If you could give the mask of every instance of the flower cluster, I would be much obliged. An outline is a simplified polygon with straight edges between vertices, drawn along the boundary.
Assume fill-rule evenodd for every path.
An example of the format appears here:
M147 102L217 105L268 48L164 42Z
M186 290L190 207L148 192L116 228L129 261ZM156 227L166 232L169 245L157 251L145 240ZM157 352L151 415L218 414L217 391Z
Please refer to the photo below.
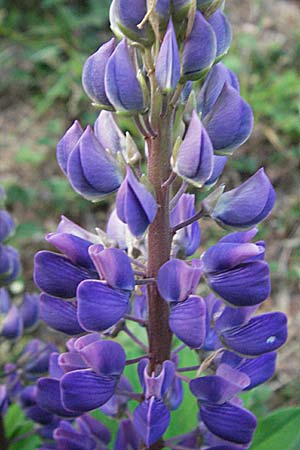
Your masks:
M111 27L117 37L103 44L84 64L82 80L84 90L100 113L95 123L84 130L76 120L57 145L58 163L75 191L87 199L97 202L110 194L116 194L116 200L105 230L87 231L63 216L55 232L45 237L56 251L39 251L35 258L34 279L41 292L39 303L41 317L51 328L69 335L66 353L51 353L49 376L40 378L36 387L24 393L24 404L28 411L40 411L40 423L49 425L53 431L43 449L93 450L106 449L111 438L107 429L87 413L97 409L120 422L114 446L114 450L178 448L221 450L249 449L256 424L255 416L243 407L238 394L268 380L275 371L276 350L285 343L287 336L286 316L279 312L259 313L259 306L270 296L270 273L265 257L265 242L253 240L258 232L257 225L269 215L275 203L275 192L263 168L237 187L227 190L218 183L230 155L248 139L253 127L253 115L250 107L240 94L237 76L220 61L229 49L232 37L231 26L218 0L156 0L112 0L110 15ZM171 418L183 400L183 383L187 383L199 406L198 427L187 434L164 439ZM200 253L201 231L199 221L204 217L231 232ZM200 361L196 367L180 367L180 351L186 347L195 351ZM142 149L122 124L123 115L132 120L145 145ZM136 390L123 373L130 364L136 364L141 389ZM122 345L125 334L140 348L136 358L128 359ZM193 370L197 373L192 379L182 374ZM131 401L136 402L132 413Z

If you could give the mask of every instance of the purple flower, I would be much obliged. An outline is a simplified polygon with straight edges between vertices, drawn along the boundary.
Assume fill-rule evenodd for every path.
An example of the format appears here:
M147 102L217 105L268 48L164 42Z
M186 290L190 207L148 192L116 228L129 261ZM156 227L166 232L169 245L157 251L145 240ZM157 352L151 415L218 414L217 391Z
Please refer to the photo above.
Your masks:
M230 154L247 140L252 131L253 125L253 114L251 109L247 102L245 102L234 87L233 88L226 80L219 95L208 114L203 119L203 123L210 138L214 149L219 154Z
M138 450L140 442L138 435L135 430L132 423L129 419L124 419L120 421L117 435L115 443L114 450L124 449L125 450Z
M225 365L220 365L217 371L217 375L207 376L195 379L190 382L190 389L200 402L200 417L210 432L221 438L229 441L235 444L250 444L256 425L256 420L253 414L242 408L235 405L233 401L235 396L250 384L250 378L244 373Z
M62 403L68 410L80 413L94 409L103 405L111 398L114 393L119 378L123 371L125 364L125 354L120 344L110 341L97 340L82 346L79 350L79 353L86 362L89 368L85 369L79 369L68 372L62 377L60 382Z
M147 23L141 28L136 27L143 19L147 12L147 4L146 0L113 0L113 6L112 4L114 19L118 27L125 36L132 40L140 43L143 45L148 46L152 44L154 36L152 30L151 26Z
M129 294L112 288L100 281L85 280L81 283L77 289L78 315L79 325L87 331L104 331L117 323L124 315L127 312L129 303Z
M198 109L201 114L202 119L208 114L216 102L218 98L221 93L225 83L226 82L239 93L239 83L237 78L235 74L226 67L223 63L219 62L219 63L213 66L209 72L201 89L197 98Z
M34 270L34 279L37 286L43 291L52 296L70 299L75 298L77 288L81 281L92 278L97 278L95 271L90 271L83 267L73 264L69 259L62 255L47 251L40 251L35 255Z
M240 229L252 227L266 218L271 211L275 202L276 196L273 186L262 168L253 175L253 176L236 188L221 195L211 214L212 218L224 227L228 227Z
M96 103L101 105L103 108L113 109L113 108L107 96L105 88L105 72L107 63L115 48L115 39L113 38L104 44L93 54L87 59L83 67L82 80L83 87L88 96Z
M125 38L117 46L115 50L109 59L106 67L105 76L105 86L106 94L117 111L135 113L144 111L145 107L143 93L139 82L136 75L129 51L128 45Z
M211 141L196 112L193 110L192 118L185 137L178 151L175 164L174 171L180 176L185 179L190 183L198 187L203 186L206 181L211 177L213 169L213 149Z
M1 285L6 285L12 282L18 275L21 267L19 254L16 249L10 246L4 245L0 243L0 281Z
M208 18L208 22L212 27L215 33L216 37L217 45L217 49L216 58L219 59L223 57L229 50L232 39L232 31L230 23L228 19L220 9L219 9Z
M38 322L39 318L39 313L38 296L37 294L33 294L25 293L23 297L23 300L19 308L19 311L22 318L23 324L25 329L33 327Z
M100 112L100 113L94 125L94 132L96 137L102 145L104 149L109 150L109 152L115 156L120 152L125 154L126 148L126 139L124 135L117 124L113 113L104 110Z
M134 274L131 265L130 259L124 251L119 249L111 248L103 250L103 246L99 245L92 245L89 249L89 254L94 263L97 270L100 276L100 278L106 280L109 286L113 288L128 291L133 291L135 286Z
M18 309L14 304L10 308L2 321L0 331L0 335L8 339L17 339L21 337L23 332L23 322L22 318Z
M77 144L83 133L83 130L77 119L72 125L66 132L57 145L56 152L57 161L61 169L67 177L67 165L70 154Z
M159 270L157 278L157 286L160 294L166 302L181 302L187 299L187 297L196 291L202 273L202 267L197 260L194 260L191 265L190 265L183 261L178 259L172 259L165 263Z
M171 19L170 21L164 37L157 59L155 73L158 85L163 92L169 92L175 89L180 79L180 58L178 46L175 32L172 21Z
M15 226L14 222L11 216L8 212L4 210L0 210L0 242L4 241L13 233Z
M212 65L216 57L217 44L216 43L216 37L213 29L209 23L204 18L198 10L196 13L194 24L191 32L184 45L182 59L182 78L185 80L195 80L204 76L207 71Z
M172 304L171 305L169 320L169 326L173 333L184 343L191 348L201 348L205 340L206 332L206 306L204 300L200 297L191 294L185 301Z
M176 248L184 253L187 257L192 255L196 251L200 244L201 238L201 230L198 222L196 221L191 224L177 231L173 239L173 243ZM195 198L194 194L183 194L179 200L177 204L173 209L170 214L170 224L173 228L186 220L190 219L196 213L195 204Z
M51 296L44 293L40 295L40 303L39 301L41 318L47 325L56 330L65 333L69 335L76 335L82 333L84 330L80 325L78 321L77 314L77 307L75 303L70 301L68 302L61 298Z
M67 166L67 176L74 190L89 200L100 200L118 189L122 180L122 176L116 163L108 153L102 146L95 136L91 128L88 126L71 152L68 157Z
M219 243L209 248L201 257L205 275L207 282L211 289L215 292L231 305L236 306L251 306L259 304L269 296L270 292L270 277L268 264L263 260L265 251L265 247L259 243L255 244L249 243L234 242L235 237L233 233L233 242L230 242L230 235L227 236L225 242L221 240Z
M129 167L127 167L127 174L118 192L116 200L116 208L119 219L124 223L128 225L130 231L134 236L138 237L142 236L148 227L154 220L157 210L157 205L155 200L151 193L140 183L138 181Z

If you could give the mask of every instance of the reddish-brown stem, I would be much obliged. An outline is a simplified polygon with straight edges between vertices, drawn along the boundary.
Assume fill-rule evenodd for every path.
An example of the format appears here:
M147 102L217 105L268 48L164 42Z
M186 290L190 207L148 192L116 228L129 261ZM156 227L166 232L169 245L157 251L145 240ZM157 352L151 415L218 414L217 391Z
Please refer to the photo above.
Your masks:
M149 228L148 237L148 261L147 276L150 278L156 278L160 267L169 259L172 239L172 233L169 222L169 186L162 187L164 181L169 179L171 172L170 159L172 148L172 128L173 120L172 113L161 119L157 137L148 140L149 155L148 164L148 177L154 188L158 207L156 218ZM150 371L155 371L156 367L161 365L165 360L170 359L172 336L168 323L169 315L169 307L159 294L156 284L147 285L149 314L148 319L148 332L150 360ZM163 442L159 441L150 447L151 450L161 450L163 447Z

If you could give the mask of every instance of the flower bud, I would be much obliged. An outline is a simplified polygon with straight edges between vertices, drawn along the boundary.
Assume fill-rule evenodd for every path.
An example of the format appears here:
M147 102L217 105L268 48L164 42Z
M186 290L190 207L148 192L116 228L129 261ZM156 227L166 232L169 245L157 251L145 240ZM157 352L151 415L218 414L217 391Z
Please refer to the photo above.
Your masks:
M198 106L198 110L201 114L202 119L208 114L216 102L226 82L239 93L239 83L237 78L235 74L231 71L221 62L213 66L209 72L201 89L198 96L197 100Z
M21 337L23 332L23 323L22 318L18 309L15 305L12 305L2 322L2 325L0 331L0 335L8 339L17 339Z
M147 13L147 0L114 0L112 8L115 16L114 20L120 31L131 40L139 43L147 47L152 44L154 37L153 31L149 22L147 21L140 29L138 26L142 21Z
M24 295L23 300L21 304L19 309L23 322L24 328L30 328L34 326L38 321L39 320L39 316L38 295L36 294L30 294L26 292Z
M133 291L135 286L134 274L132 269L130 260L126 253L123 250L114 248L105 249L101 246L97 245L92 245L89 249L90 256L94 263L100 276L100 278L106 280L110 287L127 291Z
M176 20L180 20L185 19L188 15L189 10L193 3L193 0L172 0L174 12L174 16Z
M169 24L162 43L160 49L157 60L155 72L157 82L161 90L166 93L171 91L175 89L180 79L180 58L178 46L175 32L172 21L170 19Z
M105 73L105 88L108 98L118 112L133 113L141 112L145 110L144 99L141 86L137 78L133 64L131 60L127 43L125 37L118 45L108 61Z
M66 132L57 145L56 153L57 161L62 171L67 175L67 165L68 159L72 150L74 149L83 133L82 128L77 119L70 128Z
M225 156L214 155L213 160L213 170L211 175L209 179L205 182L205 186L212 186L217 180L221 175L225 166L227 161L227 157Z
M5 210L0 210L0 242L2 242L6 240L13 232L15 227L14 222L12 218L9 213Z
M117 190L121 184L122 176L114 161L104 149L93 133L92 129L88 126L76 146L69 155L67 166L67 172L68 178L74 190L87 199L97 201Z
M213 149L211 141L196 112L194 111L185 137L179 149L176 160L174 170L178 175L185 179L190 183L200 188L211 176L213 169Z
M269 179L262 168L253 175L253 176L236 188L221 195L216 205L211 214L211 217L218 222L221 226L225 227L240 229L246 229L257 224L266 218L271 211L275 203L276 195Z
M134 236L139 237L143 235L147 228L154 220L157 209L157 205L155 200L151 193L137 180L129 167L127 167L127 175L118 192L116 200L116 207L118 216L120 220L128 225L130 231Z
M83 87L88 96L96 103L105 108L112 109L112 105L107 97L105 90L105 85L104 81L105 77L105 71L108 60L112 54L115 48L115 40L113 37L111 40L104 44L93 54L87 59L85 63L83 68L82 81Z
M208 22L212 27L215 33L217 42L217 49L216 58L221 59L229 50L232 39L232 31L230 23L228 19L221 10L218 10L208 18Z
M212 142L214 150L220 154L230 154L247 140L252 132L253 124L253 114L250 106L239 94L239 93L225 81L221 92L209 113L203 118L203 123Z
M191 256L196 250L199 246L201 238L201 232L199 223L196 221L191 224L177 231L173 239L174 246L178 246L182 249L186 256ZM195 207L195 196L192 194L183 194L174 208L170 214L170 223L173 228L177 225L186 220L191 218L196 212Z
M102 145L104 149L108 149L111 154L115 155L119 152L124 153L126 148L126 140L124 135L117 124L114 118L114 114L108 111L100 111L100 113L94 125L94 132L96 137Z
M216 37L213 29L209 23L204 18L201 13L197 10L192 30L184 45L182 59L182 81L201 79L204 76L215 60L217 48Z
M13 247L0 244L0 283L3 285L9 284L11 282L17 277L20 271L20 259L19 254Z

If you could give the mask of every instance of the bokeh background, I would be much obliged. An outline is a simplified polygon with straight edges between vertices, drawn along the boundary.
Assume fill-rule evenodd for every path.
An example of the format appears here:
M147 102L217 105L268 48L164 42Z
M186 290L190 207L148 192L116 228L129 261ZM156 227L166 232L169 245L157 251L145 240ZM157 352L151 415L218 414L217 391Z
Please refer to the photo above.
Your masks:
M11 241L22 253L23 273L15 287L16 291L33 288L32 274L33 256L38 249L45 248L44 235L55 229L61 213L89 228L102 225L110 205L104 202L99 205L89 203L73 192L58 167L55 157L56 142L76 117L84 124L93 122L97 115L81 88L81 73L83 61L109 36L108 17L109 0L0 0L0 184L6 188L8 209L16 220L17 226L16 234ZM264 310L280 309L289 315L289 341L280 352L277 375L268 385L258 389L247 402L261 414L279 406L300 404L300 144L300 1L285 0L227 0L226 10L232 21L234 33L233 45L224 62L239 75L243 95L251 105L255 114L255 128L251 139L234 155L222 179L229 188L242 182L263 165L276 188L278 198L275 211L261 227L259 235L267 241L267 258L271 265L273 285L272 298L264 304ZM214 242L221 230L206 223L204 227L204 247Z

